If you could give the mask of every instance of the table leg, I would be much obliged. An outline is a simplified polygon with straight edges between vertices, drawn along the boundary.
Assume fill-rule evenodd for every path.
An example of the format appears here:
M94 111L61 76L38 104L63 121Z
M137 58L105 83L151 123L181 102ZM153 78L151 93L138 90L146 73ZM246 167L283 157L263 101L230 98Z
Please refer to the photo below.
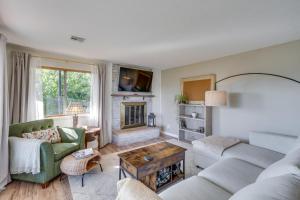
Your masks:
M124 177L126 178L127 177L123 169L121 169L122 172Z
M119 180L121 180L121 160L120 158L119 167Z
M183 160L183 179L185 179L185 157Z
M81 183L82 183L82 187L84 187L84 177L85 173L84 175L83 173Z
M103 169L101 163L99 161L99 164L101 172L103 172Z

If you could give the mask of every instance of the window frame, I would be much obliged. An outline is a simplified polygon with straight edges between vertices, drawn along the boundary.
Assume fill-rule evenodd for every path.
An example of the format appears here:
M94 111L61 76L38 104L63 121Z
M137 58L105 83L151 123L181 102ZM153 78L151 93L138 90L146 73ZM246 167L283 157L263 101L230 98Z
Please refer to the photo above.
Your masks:
M43 69L50 70L54 70L63 71L64 73L68 72L72 72L85 73L91 74L91 71L87 70L76 69L60 67L46 66L41 66L42 71ZM47 115L43 116L47 119L48 118L58 118L70 116L74 116L71 114L58 114L56 115ZM77 114L80 116L86 116L90 114L90 112L84 112L86 113ZM62 87L61 84L60 87Z

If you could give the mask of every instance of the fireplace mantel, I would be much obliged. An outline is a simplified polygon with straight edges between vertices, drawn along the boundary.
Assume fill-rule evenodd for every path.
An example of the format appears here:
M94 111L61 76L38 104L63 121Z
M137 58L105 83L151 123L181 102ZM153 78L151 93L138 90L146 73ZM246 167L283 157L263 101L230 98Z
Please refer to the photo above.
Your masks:
M142 97L143 99L147 97L147 98L151 98L155 97L155 95L149 94L135 94L129 93L131 94L118 93L115 93L111 94L111 96L122 97L123 97L123 101L124 100L129 97Z

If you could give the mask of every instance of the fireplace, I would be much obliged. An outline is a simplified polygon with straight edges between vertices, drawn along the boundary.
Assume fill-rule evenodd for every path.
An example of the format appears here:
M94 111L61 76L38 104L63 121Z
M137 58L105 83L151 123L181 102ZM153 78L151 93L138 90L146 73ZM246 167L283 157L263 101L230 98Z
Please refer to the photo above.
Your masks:
M120 112L120 122L121 120L120 128L123 129L137 127L146 125L147 113L147 109L146 102L123 102L121 103Z

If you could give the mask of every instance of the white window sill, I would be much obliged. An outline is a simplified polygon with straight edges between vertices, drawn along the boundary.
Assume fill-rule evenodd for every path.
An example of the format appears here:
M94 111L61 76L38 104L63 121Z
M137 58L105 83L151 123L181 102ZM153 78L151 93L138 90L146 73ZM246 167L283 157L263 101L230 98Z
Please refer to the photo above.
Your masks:
M44 118L47 119L69 119L73 118L74 115L59 115L57 116L51 116ZM78 114L78 116L79 118L84 117L89 117L90 114L89 113L86 113L82 114Z

